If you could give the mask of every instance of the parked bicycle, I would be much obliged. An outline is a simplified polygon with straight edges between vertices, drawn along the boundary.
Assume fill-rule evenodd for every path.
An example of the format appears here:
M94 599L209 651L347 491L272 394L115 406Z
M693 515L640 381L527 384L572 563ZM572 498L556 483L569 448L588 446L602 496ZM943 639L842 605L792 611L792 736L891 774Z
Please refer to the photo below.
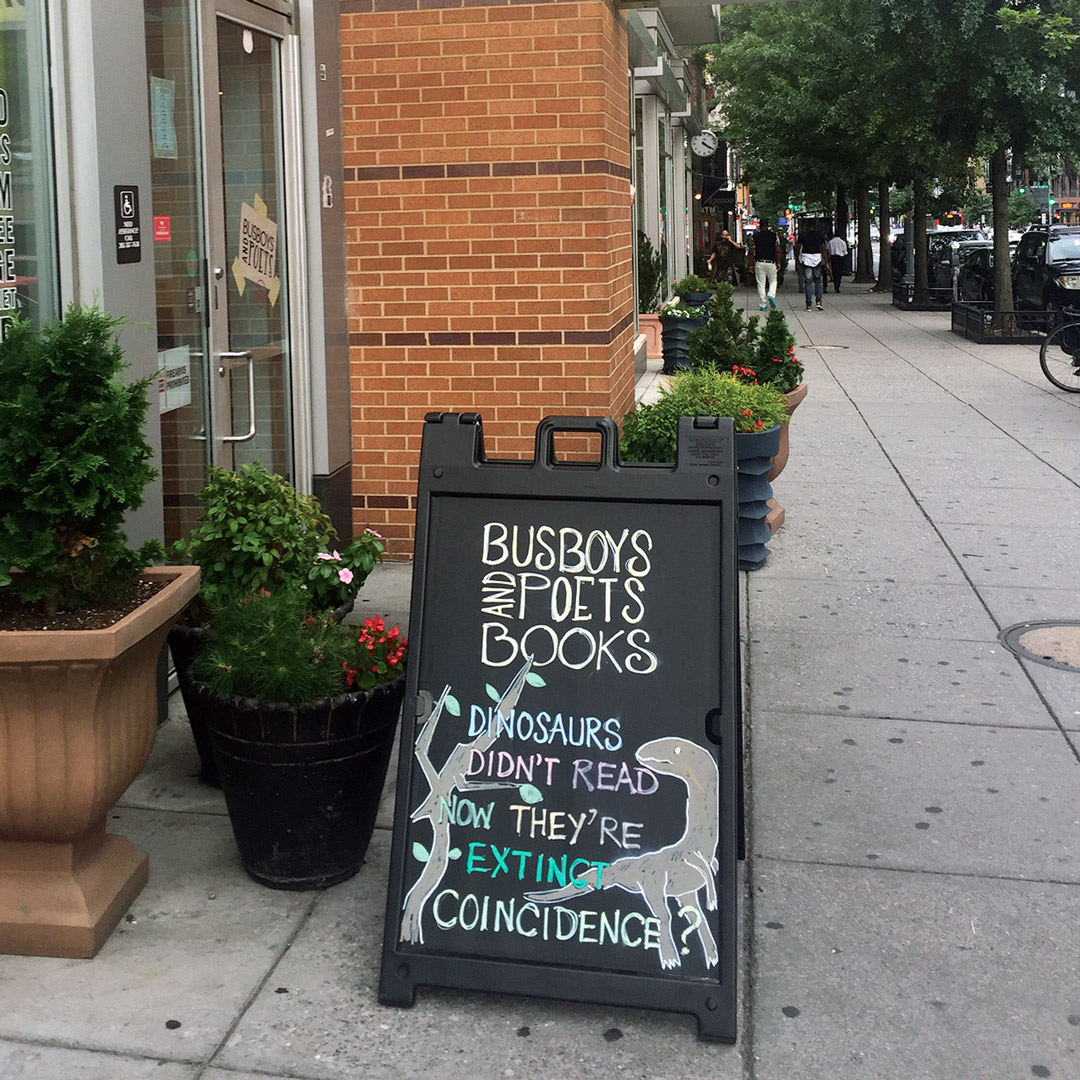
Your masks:
M1047 379L1058 388L1071 393L1080 393L1080 309L1066 308L1050 314L1053 321L1040 349L1040 366Z

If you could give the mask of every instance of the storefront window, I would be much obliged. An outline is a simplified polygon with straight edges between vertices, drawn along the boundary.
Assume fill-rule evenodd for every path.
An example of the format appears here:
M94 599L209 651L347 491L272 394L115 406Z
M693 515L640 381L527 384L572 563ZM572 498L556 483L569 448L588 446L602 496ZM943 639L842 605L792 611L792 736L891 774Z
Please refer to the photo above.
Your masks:
M22 0L0 5L0 339L17 313L37 324L57 316L58 296L54 178L44 0Z
M159 397L166 540L174 540L194 526L204 507L197 495L205 483L208 455L209 406L205 363L206 341L204 219L202 201L202 135L199 123L199 97L194 44L196 15L192 0L144 0L149 99L159 362L165 380Z
M665 109L658 109L656 126L659 152L659 223L660 249L664 262L666 278L670 282L674 277L672 258L673 254L670 249L670 190L672 179L672 173L670 139L667 114Z

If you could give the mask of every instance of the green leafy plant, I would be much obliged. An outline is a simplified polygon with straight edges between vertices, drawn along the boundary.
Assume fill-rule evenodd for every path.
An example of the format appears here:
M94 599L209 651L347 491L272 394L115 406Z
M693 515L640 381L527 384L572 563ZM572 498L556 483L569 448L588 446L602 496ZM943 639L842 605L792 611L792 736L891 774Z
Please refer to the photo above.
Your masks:
M788 421L786 401L782 393L773 386L743 382L728 373L709 367L702 367L674 375L655 403L641 406L623 418L620 454L623 460L642 462L674 462L676 457L678 420L680 416L721 416L733 418L737 432L758 432Z
M706 309L709 319L708 323L692 332L687 339L689 360L693 366L730 370L735 366L753 368L755 363L759 320L757 316L746 318L733 302L734 288L729 282L721 282L716 287Z
M693 274L689 274L676 281L673 286L673 293L679 296L683 296L687 293L700 292L708 292L711 288L707 281L701 277Z
M753 366L753 381L770 384L786 394L803 381L804 374L802 365L795 355L795 340L781 311L772 309L758 339Z
M385 551L379 536L369 530L340 548L336 530L315 496L298 493L289 481L256 462L235 472L214 466L208 472L208 481L199 496L208 502L200 523L183 539L174 544L174 555L195 562L202 568L201 604L211 606L289 584L305 590L311 611L335 607L359 589Z
M114 332L124 321L94 307L71 306L63 318L36 329L26 319L14 318L0 347L0 589L12 588L24 604L40 603L46 614L92 607L95 603L116 599L148 564L165 557L160 541L151 541L136 550L129 548L122 524L126 513L142 504L145 488L157 473L150 463L153 451L144 434L149 378L126 385L119 378L128 366Z
M365 690L396 679L403 674L409 645L397 626L387 629L382 618L367 619L361 628L338 623L329 612L311 614L306 595L294 585L272 592L264 590L247 597L221 600L212 604L206 641L192 664L192 675L218 693L295 706L356 690Z
M656 311L662 298L662 291L665 277L663 256L653 246L646 233L638 229L637 240L637 256L639 313L650 313Z

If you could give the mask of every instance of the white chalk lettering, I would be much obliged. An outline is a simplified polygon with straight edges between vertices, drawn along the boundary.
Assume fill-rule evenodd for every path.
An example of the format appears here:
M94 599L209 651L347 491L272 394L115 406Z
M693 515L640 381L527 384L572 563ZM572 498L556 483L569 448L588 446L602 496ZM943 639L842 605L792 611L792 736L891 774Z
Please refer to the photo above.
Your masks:
M561 905L545 905L543 909L531 901L522 903L518 898L498 899L491 906L490 897L467 893L463 896L457 890L446 888L437 893L432 904L433 919L440 930L461 930L480 933L513 934L528 938L538 937L545 941L576 941L583 944L600 946L613 945L633 949L660 949L660 921L658 917L621 909L605 912L580 907L572 908Z

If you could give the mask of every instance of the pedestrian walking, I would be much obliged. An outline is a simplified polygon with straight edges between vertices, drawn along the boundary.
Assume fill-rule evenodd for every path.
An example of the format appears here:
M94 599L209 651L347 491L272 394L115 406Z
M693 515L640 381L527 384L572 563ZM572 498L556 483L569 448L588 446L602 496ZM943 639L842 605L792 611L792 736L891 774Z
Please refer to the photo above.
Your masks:
M827 272L828 260L828 252L823 233L815 226L811 226L800 231L795 244L795 260L802 267L806 311L812 310L812 298L818 310L822 310L823 276Z
M757 286L761 311L776 307L775 300L780 262L780 242L775 232L766 225L762 223L752 236L749 256L748 271L754 275Z
M715 242L709 256L708 261L711 268L710 283L714 283L717 279L737 285L736 257L742 249L731 239L729 231L725 229Z
M849 256L849 247L844 237L836 232L827 244L830 263L830 271L835 293L839 293L841 280L847 269L847 260Z

